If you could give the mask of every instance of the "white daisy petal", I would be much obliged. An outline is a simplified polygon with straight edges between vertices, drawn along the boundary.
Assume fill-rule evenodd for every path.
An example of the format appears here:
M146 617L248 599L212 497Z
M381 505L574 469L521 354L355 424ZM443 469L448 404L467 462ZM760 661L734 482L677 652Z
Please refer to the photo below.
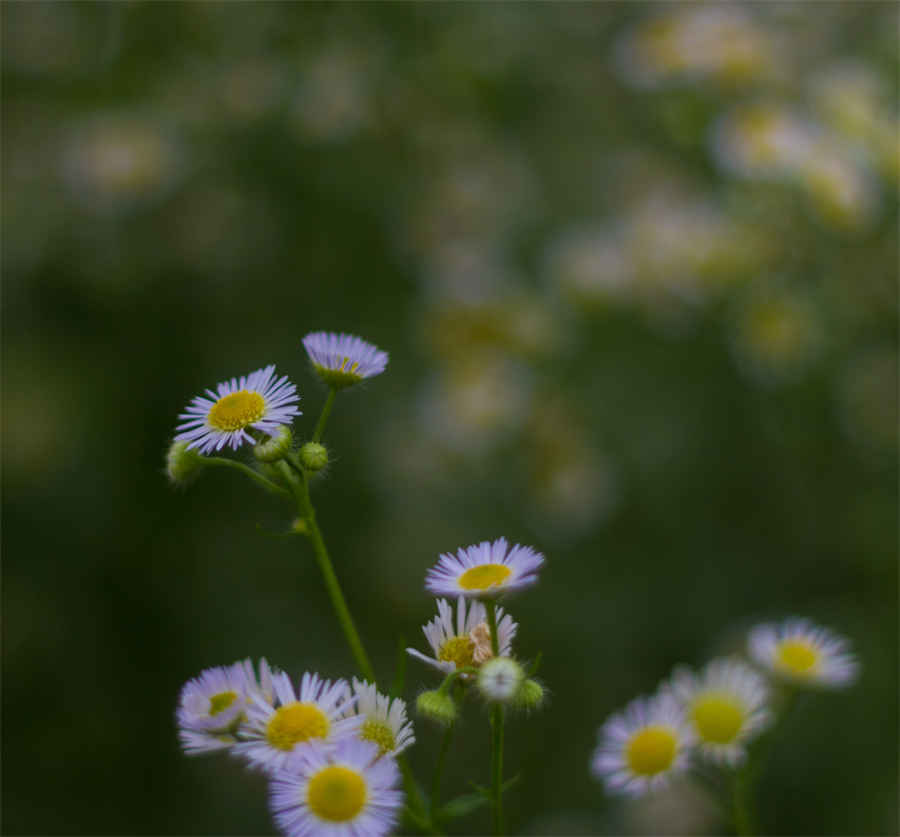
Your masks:
M409 747L415 742L412 725L408 720L407 715L406 703L399 698L392 699L378 692L375 685L353 678L352 688L357 701L346 710L345 717L359 717L361 723L357 733L360 740L371 741L379 745L381 755L395 756Z

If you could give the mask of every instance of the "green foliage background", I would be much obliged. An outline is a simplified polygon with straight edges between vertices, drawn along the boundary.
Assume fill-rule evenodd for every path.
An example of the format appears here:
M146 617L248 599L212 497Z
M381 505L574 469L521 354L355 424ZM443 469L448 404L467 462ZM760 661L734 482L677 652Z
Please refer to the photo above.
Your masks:
M759 792L766 834L897 833L897 572L896 367L897 181L890 155L864 163L877 208L837 217L795 182L737 177L710 150L716 119L742 103L772 99L812 113L811 83L821 69L853 61L886 89L888 138L896 144L897 10L896 4L761 4L739 7L739 21L765 35L763 68L721 79L714 68L641 86L616 64L617 49L663 13L689 14L685 4L533 4L5 3L3 11L3 829L9 834L256 834L269 830L264 781L230 759L188 760L179 751L172 717L181 684L205 667L261 655L289 671L349 677L353 670L306 543L284 536L292 515L231 473L209 473L187 493L170 489L161 467L178 412L207 386L274 361L303 394L298 433L309 433L324 396L305 364L299 338L316 328L356 332L392 353L388 373L339 399L327 434L335 462L313 498L349 601L381 677L392 676L398 639L421 645L420 625L433 615L421 581L439 552L500 535L538 547L548 558L539 586L509 604L521 626L517 647L527 659L542 650L551 699L544 713L510 723L508 762L525 776L508 800L515 833L720 833L723 826L696 790L638 805L607 799L587 763L602 720L672 671L741 647L743 630L762 619L804 615L852 638L863 668L855 689L808 698L779 737ZM698 195L746 236L715 263L685 268L663 249L663 280L642 279L622 296L571 293L555 274L561 236L586 224L618 230L632 221L635 196L662 186L689 204ZM487 715L470 708L451 765L450 788L487 779ZM786 292L803 300L799 329L745 334L748 307ZM436 754L438 733L420 722L411 764L424 777ZM474 415L454 412L498 357L501 371L477 392ZM406 697L434 683L429 672L409 662ZM488 823L473 816L458 831L483 832Z

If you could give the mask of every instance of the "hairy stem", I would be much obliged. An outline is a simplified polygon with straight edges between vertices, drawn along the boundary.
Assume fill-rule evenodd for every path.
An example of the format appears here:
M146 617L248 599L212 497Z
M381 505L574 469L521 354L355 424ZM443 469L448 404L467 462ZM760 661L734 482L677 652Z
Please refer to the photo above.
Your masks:
M493 826L495 835L503 835L502 779L503 769L504 721L504 710L502 705L498 704L491 710L492 751L491 768L493 805ZM490 631L492 651L495 657L499 655L499 645L496 615L496 604L492 598L485 601L488 624Z

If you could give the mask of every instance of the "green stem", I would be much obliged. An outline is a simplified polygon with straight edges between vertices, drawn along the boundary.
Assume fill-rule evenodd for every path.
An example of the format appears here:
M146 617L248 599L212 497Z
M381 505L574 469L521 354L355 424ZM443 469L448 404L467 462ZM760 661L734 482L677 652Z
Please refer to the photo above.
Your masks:
M241 462L222 457L204 457L204 464L216 467L226 467L234 469L243 473L262 486L268 491L286 496L290 496L290 492L284 488L271 481L258 472Z
M503 835L502 777L503 771L504 721L504 708L499 704L493 707L491 715L492 745L491 773L492 777L492 793L494 802L493 811L494 835ZM492 599L486 599L485 604L488 624L490 631L492 651L495 657L499 655L499 644L496 615L496 602Z
M374 672L363 646L348 608L317 522L309 493L308 476L304 471L297 488L297 496L301 516L306 519L309 529L308 535L318 564L323 576L333 607L355 659L358 667L365 679L372 683L376 682Z
M455 723L450 723L446 728L443 735L435 770L432 781L431 794L429 804L429 818L433 823L435 811L438 807L441 781L455 726Z
M337 393L337 389L331 388L324 404L318 420L315 427L312 438L312 442L319 442L324 431L334 401Z
M737 834L741 837L749 837L757 833L754 822L752 810L753 806L750 797L752 790L752 775L750 769L750 760L735 772L733 780L733 808L734 826Z

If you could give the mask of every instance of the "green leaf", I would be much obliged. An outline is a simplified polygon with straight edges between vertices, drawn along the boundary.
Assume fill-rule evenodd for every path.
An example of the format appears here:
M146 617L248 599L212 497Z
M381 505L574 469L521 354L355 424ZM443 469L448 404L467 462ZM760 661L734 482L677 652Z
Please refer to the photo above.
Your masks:
M529 677L533 677L537 672L539 668L540 664L542 660L542 652L539 652L536 657L527 671L526 676Z
M462 795L450 801L441 807L438 812L438 817L442 819L454 819L465 816L481 807L490 803L490 797L480 792Z

